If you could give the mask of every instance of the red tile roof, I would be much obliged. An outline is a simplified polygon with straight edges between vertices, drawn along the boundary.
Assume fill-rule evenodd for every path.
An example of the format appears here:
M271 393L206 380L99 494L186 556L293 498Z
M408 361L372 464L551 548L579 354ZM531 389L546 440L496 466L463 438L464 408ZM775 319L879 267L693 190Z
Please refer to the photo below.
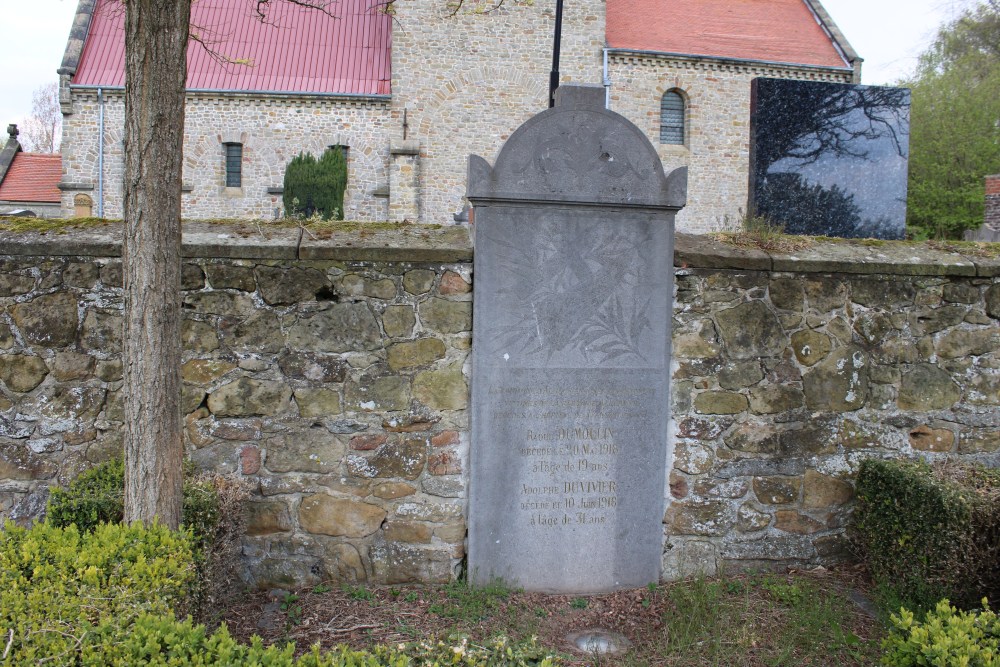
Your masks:
M335 0L327 6L332 16L288 2L271 3L265 23L255 13L256 3L248 0L200 0L192 6L192 30L208 48L192 41L188 50L188 89L377 95L390 94L391 17L380 11L384 4L378 0ZM124 85L124 45L123 12L120 0L98 0L81 59L72 83L76 85L120 87ZM231 62L220 62L219 55Z
M849 67L804 0L607 0L607 46L614 48L677 54L708 56L843 68Z
M41 154L21 152L16 154L0 185L0 200L15 202L39 202L60 203L61 193L57 186L62 177L61 156L57 154Z

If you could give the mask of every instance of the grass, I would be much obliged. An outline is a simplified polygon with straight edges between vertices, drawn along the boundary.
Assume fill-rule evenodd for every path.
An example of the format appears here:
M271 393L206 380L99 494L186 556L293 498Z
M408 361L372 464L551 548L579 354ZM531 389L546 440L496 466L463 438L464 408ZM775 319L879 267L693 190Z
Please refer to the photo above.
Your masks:
M319 594L308 588L286 610L286 627L264 640L274 643L294 640L301 650L317 640L328 646L343 642L357 648L462 634L474 642L484 642L503 634L515 643L537 636L541 645L563 655L563 664L572 667L633 667L844 666L877 664L881 652L879 642L886 632L883 621L867 616L849 599L849 591L858 584L852 577L821 571L814 573L737 575L725 578L700 578L601 595L550 595L514 590L500 581L478 589L460 581L438 586L345 586ZM627 653L615 656L579 653L567 642L569 633L601 628L623 635L633 643ZM255 614L236 611L229 624L234 633L245 638L258 631Z

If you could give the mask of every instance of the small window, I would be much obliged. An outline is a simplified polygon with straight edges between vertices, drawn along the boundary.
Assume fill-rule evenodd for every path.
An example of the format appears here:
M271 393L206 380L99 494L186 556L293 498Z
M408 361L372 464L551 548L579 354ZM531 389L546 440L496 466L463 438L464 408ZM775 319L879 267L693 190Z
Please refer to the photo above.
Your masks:
M242 144L238 143L225 143L225 183L226 187L233 187L237 188L242 187Z
M664 93L661 100L660 127L660 144L668 144L683 145L685 132L685 106L684 99L679 92L672 90Z

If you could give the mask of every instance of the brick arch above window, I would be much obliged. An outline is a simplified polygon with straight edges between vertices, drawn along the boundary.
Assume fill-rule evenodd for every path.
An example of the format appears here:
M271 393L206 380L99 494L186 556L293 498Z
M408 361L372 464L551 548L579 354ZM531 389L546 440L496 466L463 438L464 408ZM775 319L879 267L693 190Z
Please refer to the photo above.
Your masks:
M676 88L672 88L663 93L660 102L660 144L685 145L687 117L687 103L683 92Z

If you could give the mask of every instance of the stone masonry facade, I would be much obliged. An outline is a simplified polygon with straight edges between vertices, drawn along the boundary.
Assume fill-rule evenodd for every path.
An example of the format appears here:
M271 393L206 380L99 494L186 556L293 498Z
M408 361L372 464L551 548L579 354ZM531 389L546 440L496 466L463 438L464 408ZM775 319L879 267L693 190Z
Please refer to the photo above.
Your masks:
M555 0L508 2L493 11L491 0L467 0L460 11L452 15L449 3L423 0L398 0L394 5L391 98L310 98L306 96L191 94L187 109L184 215L190 218L270 218L284 209L280 193L285 165L302 150L317 154L333 144L349 145L349 171L345 218L361 221L407 220L435 224L453 224L455 214L463 210L468 155L475 154L492 160L510 134L526 120L547 107ZM679 230L697 232L736 226L747 192L750 80L756 76L850 82L851 69L800 68L708 59L614 53L610 55L611 107L645 130L658 147L667 169L686 164L690 168L689 205L678 217ZM97 200L98 114L96 91L68 88L69 74L63 74L64 136L63 214L72 216L74 195L84 192ZM560 66L561 82L601 84L605 41L605 1L589 0L565 6ZM104 216L120 217L123 110L120 91L105 91ZM680 89L688 102L688 134L685 146L660 146L657 119L664 90ZM223 143L244 143L244 188L224 188ZM414 204L412 188L391 188L392 170L416 174L418 187ZM419 153L396 156L390 147L404 142L417 145Z
M244 478L253 489L243 547L248 581L258 586L308 584L324 580L389 583L450 581L460 572L465 549L469 438L472 248L465 228L349 227L326 234L289 229L188 224L185 229L183 397L187 453L199 468ZM798 567L835 562L845 556L844 528L850 513L854 474L864 457L956 457L1000 466L1000 258L958 255L916 244L823 242L787 255L737 249L709 236L677 235L671 426L666 452L663 578L753 568ZM0 258L0 514L24 523L41 515L49 489L121 450L121 316L120 227L110 226L51 235L0 233L6 255Z
M689 58L615 52L610 55L609 76L611 81L610 108L636 124L657 148L666 172L687 165L689 177L687 205L677 215L677 230L700 233L740 227L741 211L746 211L748 194L750 92L752 78L763 77L851 84L853 71L816 68L798 68L699 58ZM660 144L660 102L664 93L672 90L681 94L686 104L685 143L681 145Z
M994 175L986 176L985 181L985 216L984 225L994 231L1000 232L1000 174Z

